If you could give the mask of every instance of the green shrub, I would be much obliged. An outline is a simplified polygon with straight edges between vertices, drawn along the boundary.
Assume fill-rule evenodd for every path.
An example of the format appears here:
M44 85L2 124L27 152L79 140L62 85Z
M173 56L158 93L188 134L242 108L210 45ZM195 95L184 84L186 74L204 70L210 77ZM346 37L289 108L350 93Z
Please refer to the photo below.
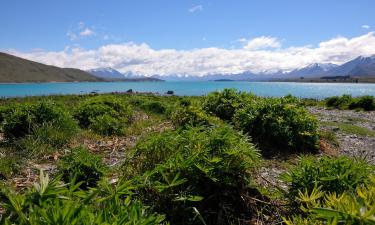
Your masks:
M339 109L343 109L348 108L348 107L353 100L352 96L350 95L342 95L341 97L337 96L334 96L326 99L326 105L327 107L331 107Z
M61 158L58 165L58 170L62 175L62 179L67 183L72 182L76 183L83 182L79 185L82 189L86 189L90 187L95 187L97 183L100 179L104 173L105 168L100 157L94 155L84 148L82 146L77 148L71 149L71 153Z
M12 140L22 138L30 135L42 140L44 143L48 143L54 147L60 147L69 141L73 136L77 130L76 124L72 118L63 107L56 105L54 102L48 101L31 104L17 105L9 108L6 116L3 122L3 129L5 137Z
M198 211L201 217L209 224L214 224L221 220L227 223L235 221L234 215L249 214L250 210L241 200L241 193L248 184L250 177L248 170L257 164L259 156L256 150L243 135L226 126L214 128L202 127L189 128L177 131L172 131L161 134L156 134L140 142L135 148L135 154L124 166L128 174L132 175L139 174L142 185L141 198L145 203L153 206L156 211L167 215L167 219L173 224L196 224L198 219L196 215Z
M147 101L140 105L140 108L149 112L155 113L158 114L164 114L166 111L167 110L165 105L162 102L158 101Z
M237 110L233 118L233 122L236 128L242 130L250 135L253 141L257 142L261 146L267 148L276 148L280 150L305 151L316 151L319 147L318 143L319 139L317 128L318 127L316 119L312 116L310 116L303 106L296 104L295 100L291 98L267 98L248 101L242 108Z
M212 123L214 123L218 121L214 118L210 116L204 111L200 108L195 106L189 105L191 106L180 106L175 109L171 116L172 121L175 125L179 127L196 126L209 125Z
M100 184L97 188L93 188L87 191L77 190L77 187L73 185L67 186L61 185L58 178L53 180L41 173L40 182L33 185L35 186L21 193L17 193L13 190L9 188L2 188L0 191L0 206L5 210L2 214L0 224L16 224L20 225L41 224L78 225L107 224L137 224L142 225L161 224L164 220L164 216L153 213L137 199L133 197L133 186L129 183L124 182L114 185L109 185L107 181Z
M132 116L132 112L129 106L128 106L123 102L121 100L114 97L106 96L96 96L98 97L91 98L85 101L79 106L74 115L75 118L79 121L79 125L83 128L88 128L92 130L97 133L107 135L121 134L126 124L130 122Z
M289 192L288 196L293 203L298 196L299 192L306 192L310 193L314 188L319 187L323 192L340 194L346 191L354 191L359 186L368 182L370 175L374 173L374 167L359 159L352 159L343 156L338 158L324 157L318 159L311 157L305 157L301 158L298 164L287 173L283 175L283 179L289 183Z
M375 101L373 96L368 96L368 95L366 96L362 96L353 100L349 106L349 109L362 109L368 111L375 110Z
M213 92L207 95L203 104L203 107L207 112L217 116L218 117L224 120L230 121L236 110L236 109L240 108L247 97L246 93L241 92L237 92L235 89L224 89L223 91L219 91Z

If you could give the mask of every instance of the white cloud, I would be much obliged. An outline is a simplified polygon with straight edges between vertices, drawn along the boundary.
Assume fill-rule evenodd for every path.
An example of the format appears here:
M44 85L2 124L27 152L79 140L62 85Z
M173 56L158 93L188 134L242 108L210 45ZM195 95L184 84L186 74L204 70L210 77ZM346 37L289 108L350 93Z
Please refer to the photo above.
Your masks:
M281 43L276 39L278 38L262 36L250 40L243 38L242 38L238 40L244 44L244 49L251 50L255 50L271 48L277 48L281 47Z
M86 28L79 33L81 37L82 36L89 36L94 35L94 31L89 28Z
M368 25L362 25L361 27L364 29L369 29L371 27Z
M354 58L361 55L366 56L375 54L375 37L373 31L364 35L352 38L342 37L338 37L325 41L320 42L317 46L299 46L283 48L276 38L264 37L260 37L249 40L243 39L244 46L242 48L232 49L218 48L214 47L188 50L162 49L158 50L154 49L145 43L138 44L133 42L120 44L113 44L105 45L97 49L89 50L78 48L67 48L61 51L53 52L54 51L22 52L9 49L9 53L32 60L56 66L86 69L101 67L112 67L122 72L130 71L141 74L148 75L189 74L199 76L215 73L238 73L246 71L258 72L282 70L290 70L308 65L312 63L329 63L341 64Z
M192 7L187 10L191 13L193 13L199 11L203 11L203 6L201 5L196 5Z
M75 41L82 37L87 37L95 35L93 28L87 27L84 22L80 21L76 26L76 28L72 29L69 30L66 34L66 35L71 41Z

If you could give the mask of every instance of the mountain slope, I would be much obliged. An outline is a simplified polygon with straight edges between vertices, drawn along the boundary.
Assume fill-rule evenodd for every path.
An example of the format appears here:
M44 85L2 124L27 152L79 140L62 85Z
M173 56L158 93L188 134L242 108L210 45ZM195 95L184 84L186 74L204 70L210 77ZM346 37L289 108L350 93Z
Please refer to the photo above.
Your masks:
M338 67L338 65L330 63L314 63L302 68L294 70L290 72L285 74L285 76L289 78L292 77L311 77L324 75L333 69Z
M347 76L345 75L354 76L375 76L375 55L372 56L368 57L366 57L360 56L346 63L345 63L338 67L330 71L329 70L329 75L334 75Z
M102 81L103 79L94 76L84 71L78 69L68 68L61 68L53 66L46 65L28 60L4 53L0 52L0 83L8 83L15 82L13 83L30 82L63 82L86 81Z

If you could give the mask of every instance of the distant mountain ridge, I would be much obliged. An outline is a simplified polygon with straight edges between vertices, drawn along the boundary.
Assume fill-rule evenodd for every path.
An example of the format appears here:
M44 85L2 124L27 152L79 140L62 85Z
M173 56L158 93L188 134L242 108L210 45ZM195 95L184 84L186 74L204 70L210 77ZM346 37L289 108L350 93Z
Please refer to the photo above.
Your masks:
M329 63L314 63L307 66L290 71L283 71L254 73L250 71L246 71L241 73L225 74L209 74L202 76L197 76L186 74L179 74L146 76L130 72L122 73L110 67L92 69L85 71L69 68L61 68L47 65L35 62L0 52L0 83L19 82L64 82L87 81L161 81L165 80L170 81L215 81L222 80L245 81L299 81L307 80L312 81L346 79L348 81L353 81L364 80L364 82L375 82L375 55L366 57L360 56L341 65Z
M221 80L248 81L265 81L305 79L320 79L326 77L338 77L349 78L347 77L357 78L370 77L371 79L375 79L375 55L367 57L360 56L341 65L338 65L330 63L314 63L307 66L290 71L280 71L269 73L265 72L261 73L255 73L248 71L242 73L226 74L211 74L203 76L175 75L162 76L156 75L156 77L168 80L200 81Z
M155 77L150 77L138 75L131 72L122 73L110 67L107 67L103 68L99 68L87 70L87 72L97 77L111 81L163 81L162 79Z
M8 54L0 52L0 83L15 83L38 82L58 82L93 81L103 81L103 79L94 76L84 71L78 69L68 68L61 68L47 65L35 62L21 58Z

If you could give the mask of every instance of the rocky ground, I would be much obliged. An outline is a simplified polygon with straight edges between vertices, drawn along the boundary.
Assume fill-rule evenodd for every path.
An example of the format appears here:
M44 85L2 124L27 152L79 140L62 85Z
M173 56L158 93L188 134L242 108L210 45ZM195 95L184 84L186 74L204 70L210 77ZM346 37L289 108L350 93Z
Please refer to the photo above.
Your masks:
M309 107L308 109L310 113L316 116L320 124L318 129L332 133L336 138L337 144L335 147L335 155L346 155L350 157L359 157L364 158L371 163L375 165L375 111L370 112L347 110L332 110L321 107ZM259 168L258 171L257 183L269 190L280 191L287 190L287 185L280 178L281 174L288 170L289 166L295 163L297 156L293 155L281 160L279 156L271 159L265 159L265 165ZM327 152L323 152L322 154L327 154Z
M371 163L375 164L375 111L367 112L363 111L341 110L334 109L330 110L324 108L314 107L310 107L309 111L317 117L320 123L320 129L330 131L335 134L338 142L338 154L347 155L351 157L359 157L364 158Z

